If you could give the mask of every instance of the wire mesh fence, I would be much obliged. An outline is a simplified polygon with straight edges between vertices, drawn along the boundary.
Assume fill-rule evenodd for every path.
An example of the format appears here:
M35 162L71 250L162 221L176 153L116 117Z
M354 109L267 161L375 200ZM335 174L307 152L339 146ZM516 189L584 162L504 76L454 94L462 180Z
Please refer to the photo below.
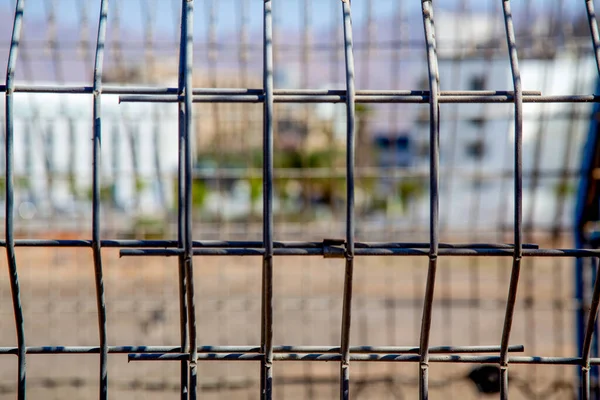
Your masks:
M594 333L600 290L595 283L597 263L598 177L597 89L599 36L593 2L533 1L351 1L148 0L132 1L4 0L0 2L0 64L8 67L3 79L2 194L6 272L1 278L0 397L15 398L230 398L475 398L496 393L502 398L598 398L599 353Z

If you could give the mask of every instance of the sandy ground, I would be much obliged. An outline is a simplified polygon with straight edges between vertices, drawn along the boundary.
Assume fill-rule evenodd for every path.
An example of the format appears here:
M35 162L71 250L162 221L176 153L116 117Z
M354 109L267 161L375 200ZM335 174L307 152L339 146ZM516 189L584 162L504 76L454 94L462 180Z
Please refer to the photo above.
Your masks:
M98 335L92 255L89 249L21 249L17 252L24 310L27 345L98 345ZM177 260L173 258L118 258L117 250L103 250L104 269L110 345L178 345L179 319L177 289ZM510 258L442 258L439 265L431 345L499 345L510 269ZM426 258L369 257L356 259L351 341L353 345L417 345L427 265ZM315 257L275 258L275 290L274 341L276 345L338 345L340 334L344 261ZM258 345L260 341L260 293L261 259L255 257L195 258L195 274L198 338L199 345ZM524 263L511 344L525 344L525 355L573 356L572 260L544 259L528 260ZM29 355L27 359L29 399L97 398L98 355ZM179 371L177 362L127 362L127 355L111 355L109 367L110 396L114 399L177 399ZM407 399L417 397L418 366L413 363L352 363L351 370L353 399ZM337 398L337 363L276 362L274 369L276 398L295 399L324 399ZM199 369L201 395L204 399L231 398L258 399L259 364L255 362L202 362ZM571 398L575 367L551 366L511 366L511 398ZM461 364L432 364L430 374L432 399L469 399L484 398L466 377L472 366ZM16 345L14 321L7 273L0 276L0 346ZM15 398L16 356L5 355L0 357L0 399ZM6 272L6 261L2 256L0 265Z

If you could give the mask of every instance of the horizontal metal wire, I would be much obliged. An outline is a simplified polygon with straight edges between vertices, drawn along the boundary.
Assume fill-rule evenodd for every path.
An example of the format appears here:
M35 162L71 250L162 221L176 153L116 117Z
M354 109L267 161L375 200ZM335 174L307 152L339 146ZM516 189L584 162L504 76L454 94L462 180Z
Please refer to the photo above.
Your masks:
M429 357L429 362L440 363L495 364L500 363L500 356L466 355L451 354L449 355L433 355ZM569 365L581 365L583 359L579 357L548 357L526 356L508 357L511 364ZM361 362L420 362L420 355L384 354L352 354L349 360ZM265 356L261 354L237 353L210 353L198 355L198 361L259 361ZM314 354L275 354L273 358L276 361L341 361L341 354L330 354L316 353ZM189 354L183 353L175 353L171 354L133 354L128 357L129 361L178 361L189 358ZM590 365L600 365L600 358L594 358L590 360Z
M600 256L600 250L593 249L523 249L522 257L569 257L576 258ZM515 254L513 249L491 248L440 248L438 256L462 256L501 257L511 257ZM427 248L421 249L415 248L355 248L355 256L430 256ZM320 256L343 257L343 251L337 247L328 248L274 248L274 256ZM260 256L264 255L264 249L244 248L196 248L192 251L194 256ZM120 251L120 256L177 256L182 253L183 249L125 249Z
M429 95L417 94L415 95L356 95L355 99L356 103L379 103L383 104L404 103L418 103L427 104L430 100ZM476 103L480 104L491 103L514 103L514 96L510 95L445 95L439 97L439 103ZM600 102L600 96L594 95L556 95L548 96L526 95L522 98L524 103L595 103ZM264 95L249 95L243 94L237 95L230 94L226 95L193 95L193 103L264 103ZM273 100L277 103L346 103L346 95L328 95L275 95ZM120 96L119 101L123 103L177 103L181 101L180 96L163 95L137 95L133 96Z
M38 346L26 348L26 354L70 354L99 353L102 349L97 346ZM182 349L180 346L108 346L108 352L115 354L124 354L181 353ZM370 353L375 354L398 353L418 354L420 348L407 346L354 346L350 348L350 353ZM500 346L437 346L430 348L430 352L443 354L456 353L492 353L500 351ZM273 346L274 353L340 353L340 347L331 346ZM197 353L260 353L260 346L198 346ZM0 355L17 355L18 347L0 347ZM509 352L524 352L524 345L513 345L509 347Z
M61 85L15 85L14 92L33 93L82 94L93 94L93 86ZM129 95L178 95L178 89L170 87L146 87L124 86L105 86L101 88L103 94ZM221 96L232 95L265 95L263 89L243 88L194 88L192 92L195 95L217 95ZM273 89L274 95L287 96L323 96L327 95L346 96L346 90L324 89ZM403 96L428 96L430 91L424 90L357 90L355 94L366 96L380 96L384 95ZM472 96L513 95L512 91L473 90L469 91L461 90L440 91L440 96ZM524 95L535 96L541 96L541 91L524 91ZM6 86L0 84L0 92L6 92Z
M92 240L68 239L18 239L14 241L16 247L92 247ZM116 240L104 239L100 241L102 247L111 248L134 248L138 247L155 248L173 248L178 246L178 242L174 240ZM259 241L238 241L208 240L206 241L193 241L193 248L255 248L259 249L263 247L263 243ZM429 243L409 242L356 242L354 247L361 248L428 248ZM508 244L482 243L453 244L449 243L441 243L439 248L468 249L512 249L514 245ZM274 241L274 248L281 248L302 249L306 248L321 249L325 247L331 247L326 242L280 241ZM537 244L525 244L523 248L532 249L539 249ZM6 247L6 241L0 239L0 247Z
M523 103L599 103L600 94L544 96L540 91L522 91L515 36L509 0L502 0L514 91L441 91L432 0L423 1L422 14L425 32L429 90L355 90L354 48L364 44L367 49L409 43L421 49L423 43L403 40L374 44L368 33L366 43L353 44L349 0L342 0L344 65L345 90L273 90L273 41L271 0L264 0L262 46L258 41L245 47L261 48L263 57L263 89L193 88L193 0L181 0L179 87L104 87L102 83L108 1L102 0L95 54L94 86L60 85L15 85L16 50L21 40L20 29L24 0L17 0L6 83L0 90L6 94L6 240L0 243L7 251L18 340L18 347L0 347L0 354L19 355L19 399L25 399L25 354L100 354L100 399L108 398L107 353L129 354L130 361L181 361L181 399L196 399L197 360L261 361L261 398L272 399L273 361L336 361L341 365L341 399L349 398L349 362L419 362L421 399L428 399L428 368L430 362L451 363L492 363L501 365L502 398L508 398L508 363L579 365L589 375L589 365L600 365L600 358L590 358L589 348L581 357L508 357L507 352L522 352L524 346L509 346L521 257L599 257L600 250L582 249L541 249L536 245L522 245L523 167L522 163ZM92 94L94 98L94 152L93 157L92 240L14 239L13 180L14 93ZM119 102L179 103L178 212L178 240L102 240L100 236L100 178L101 94L120 95ZM513 104L515 117L514 184L514 245L489 243L439 244L440 103ZM355 243L355 203L356 103L390 103L429 104L430 142L429 150L430 238L429 243ZM273 145L274 103L346 103L346 236L344 240L332 239L321 242L273 242ZM193 126L192 103L263 103L263 241L192 241ZM93 248L94 256L99 338L100 347L26 347L14 247ZM179 256L180 346L108 346L101 252L101 247L121 249L120 256ZM501 346L429 346L438 256L498 256L514 258ZM429 256L429 269L424 299L420 345L416 347L350 346L354 256ZM340 346L273 346L273 255L321 256L346 259ZM197 346L197 326L202 322L195 310L192 255L201 256L263 256L263 268L260 346ZM591 345L600 291L598 283L587 330L587 346ZM592 0L586 0L594 47L598 56L598 32ZM229 46L209 39L208 48L214 50ZM456 353L485 353L501 353L497 355L462 355ZM590 382L585 378L582 384L589 392ZM566 179L569 174L563 170L560 176ZM317 43L312 50L325 49ZM341 47L326 46L328 51ZM294 47L284 43L281 49Z

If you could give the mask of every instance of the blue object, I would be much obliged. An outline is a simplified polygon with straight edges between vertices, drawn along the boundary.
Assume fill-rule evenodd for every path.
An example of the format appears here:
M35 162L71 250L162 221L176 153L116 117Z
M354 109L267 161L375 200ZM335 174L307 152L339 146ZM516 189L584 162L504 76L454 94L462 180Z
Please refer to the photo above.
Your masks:
M599 248L598 232L586 232L586 225L591 222L596 222L600 220L600 207L598 201L600 190L594 179L593 174L595 168L600 168L600 126L597 121L600 116L600 104L595 102L591 116L588 137L582 152L582 160L580 180L577 194L574 233L576 248ZM576 328L576 337L579 355L583 347L584 334L586 326L586 317L584 299L586 289L592 290L597 274L595 259L589 259L577 258L575 268ZM600 399L600 393L598 389L599 371L598 367L591 367L592 395L593 399ZM599 351L598 338L596 334L592 343L591 357L598 357ZM590 274L584 274L586 268L592 269ZM600 82L598 83L595 94L600 91ZM581 379L581 370L578 366L578 375ZM592 277L588 282L587 277Z

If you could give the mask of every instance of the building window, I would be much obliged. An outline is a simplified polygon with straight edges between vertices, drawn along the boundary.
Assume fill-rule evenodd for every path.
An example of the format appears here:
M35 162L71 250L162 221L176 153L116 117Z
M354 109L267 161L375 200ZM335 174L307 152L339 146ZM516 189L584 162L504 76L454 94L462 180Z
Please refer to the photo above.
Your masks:
M396 143L396 144L398 151L409 151L410 147L410 140L408 136L402 136L397 138Z
M465 150L466 154L468 158L476 160L480 160L484 157L485 153L485 144L482 139L478 139L471 142L467 143Z
M468 121L474 126L478 128L482 128L485 123L485 120L483 116L479 115L478 116L470 118Z
M484 90L485 86L485 77L481 75L471 76L470 82L469 84L470 90Z

